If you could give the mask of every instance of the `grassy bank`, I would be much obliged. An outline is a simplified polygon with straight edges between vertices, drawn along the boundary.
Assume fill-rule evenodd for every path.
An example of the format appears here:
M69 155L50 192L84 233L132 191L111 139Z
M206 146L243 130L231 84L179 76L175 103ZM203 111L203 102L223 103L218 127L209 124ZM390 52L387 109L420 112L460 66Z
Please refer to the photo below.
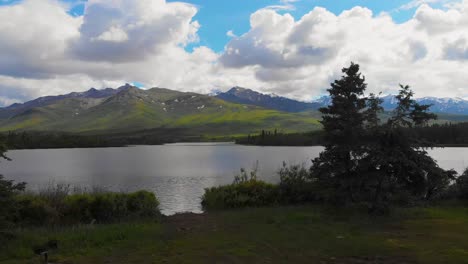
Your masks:
M30 248L34 245L48 239L58 239L60 248L51 255L51 262L56 263L309 263L467 263L468 255L468 209L463 207L442 207L399 209L390 217L371 217L367 213L333 210L315 206L299 206L246 209L212 212L202 215L178 215L164 218L160 220L104 225L87 225L57 229L26 229L17 231L18 237L9 243L0 251L0 263L38 263Z

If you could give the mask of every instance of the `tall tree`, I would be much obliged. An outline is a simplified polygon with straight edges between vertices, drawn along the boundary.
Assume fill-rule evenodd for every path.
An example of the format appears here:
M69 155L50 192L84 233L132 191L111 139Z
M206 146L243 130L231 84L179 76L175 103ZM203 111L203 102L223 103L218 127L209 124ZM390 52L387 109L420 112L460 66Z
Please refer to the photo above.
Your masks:
M344 74L340 79L335 81L328 90L331 98L331 104L327 107L319 109L323 116L322 122L326 137L325 151L321 153L319 157L314 160L312 169L313 175L323 187L322 189L324 198L334 200L335 202L352 201L356 200L356 188L359 188L359 178L356 160L360 159L365 152L365 148L362 144L362 138L364 134L364 125L366 118L366 99L363 95L367 85L364 78L359 71L359 65L352 63L349 67L341 69Z
M390 205L399 201L408 202L417 199L429 199L444 189L455 175L453 171L446 171L440 168L421 146L421 142L409 132L408 128L423 126L437 117L433 114L428 112L430 105L419 105L413 98L413 92L409 86L400 86L400 92L396 97L398 101L398 105L387 122L383 125L379 117L383 110L381 106L382 100L372 93L368 98L364 94L366 87L365 79L359 72L359 65L351 63L351 67L342 69L344 74L340 80L336 80L328 91L331 97L331 105L320 110L324 116L322 122L326 136L325 150L314 160L311 169L311 177L319 186L320 194L323 199L343 204L350 203L367 205L371 212L387 212Z

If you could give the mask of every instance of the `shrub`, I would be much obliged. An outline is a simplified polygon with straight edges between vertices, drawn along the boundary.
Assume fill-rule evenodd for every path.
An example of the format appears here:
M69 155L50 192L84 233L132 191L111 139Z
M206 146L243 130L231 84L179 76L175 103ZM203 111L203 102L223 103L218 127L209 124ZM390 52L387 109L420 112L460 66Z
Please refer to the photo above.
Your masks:
M300 203L317 201L317 197L316 186L312 180L311 181L310 172L305 168L304 164L300 164L287 166L288 165L283 161L283 166L278 172L280 179L279 189L281 202L286 203Z
M119 219L124 212L118 210L125 210L127 207L119 208L117 205L119 201L117 194L113 193L105 193L103 194L99 194L95 196L90 206L90 210L93 217L96 221L101 222L109 222L113 220Z
M40 225L53 224L59 221L59 212L49 204L44 199L39 196L35 195L19 195L16 199L17 212L16 215L16 222L25 225Z
M159 202L154 194L154 193L146 191L137 191L139 192L132 193L128 195L127 206L128 210L131 214L135 214L139 216L152 216L158 213L157 209Z
M274 204L278 202L278 186L258 180L257 181L258 161L252 170L253 171L248 172L242 167L240 174L236 176L232 184L223 186L209 188L205 189L205 192L202 198L202 206L206 209L224 209L231 208L254 207L270 205Z
M64 199L65 208L64 209L64 217L66 222L74 222L76 221L80 223L89 223L94 219L90 209L94 199L92 195L86 194L76 194L68 196Z
M135 218L155 216L158 214L158 201L153 193L145 191L134 192L129 194L108 192L85 193L62 195L44 195L44 193L34 194L35 193L18 195L15 198L16 213L14 215L14 220L21 225L34 225L38 226L42 225L59 224L88 224L94 221L101 223L106 223L113 222ZM61 201L58 197L62 197ZM53 197L53 199L48 198Z
M204 190L205 192L202 198L202 204L205 209L224 209L231 208L254 207L270 205L274 204L278 202L278 187L275 185L256 180L250 180L239 183L234 183L229 185L209 188Z

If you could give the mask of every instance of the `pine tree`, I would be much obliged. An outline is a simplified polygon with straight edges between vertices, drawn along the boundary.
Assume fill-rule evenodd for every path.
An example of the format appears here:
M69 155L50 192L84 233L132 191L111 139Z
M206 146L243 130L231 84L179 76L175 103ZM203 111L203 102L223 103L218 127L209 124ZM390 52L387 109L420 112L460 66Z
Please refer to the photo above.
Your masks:
M322 187L323 195L324 198L340 203L347 201L353 201L357 199L355 195L360 183L356 159L357 161L365 152L365 148L362 144L364 132L366 100L364 96L364 92L366 88L365 78L359 73L359 65L351 63L350 67L341 69L344 74L340 80L336 80L327 91L330 93L331 103L328 107L319 109L323 116L322 124L325 132L325 151L320 154L320 156L313 161L312 175Z
M397 97L398 105L387 122L383 125L379 117L383 110L381 106L382 100L372 93L368 98L364 94L366 87L365 79L359 72L359 65L351 63L351 67L342 69L344 75L341 79L334 82L328 90L331 98L330 106L320 109L323 115L322 123L326 137L325 150L314 160L311 169L312 180L318 185L319 195L322 199L343 205L351 203L355 204L366 205L371 212L380 213L387 212L390 206L398 202L408 203L420 199L429 199L438 194L447 187L450 181L454 178L455 172L442 170L421 146L423 143L411 133L411 128L423 126L437 117L433 114L428 112L430 105L420 105L413 99L414 95L410 87L400 85L401 89Z

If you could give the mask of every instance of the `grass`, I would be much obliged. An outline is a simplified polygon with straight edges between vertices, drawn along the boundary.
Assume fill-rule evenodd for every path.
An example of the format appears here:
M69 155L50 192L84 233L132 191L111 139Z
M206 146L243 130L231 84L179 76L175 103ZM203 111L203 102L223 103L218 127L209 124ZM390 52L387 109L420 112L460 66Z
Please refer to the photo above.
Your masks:
M126 223L110 225L84 226L54 230L30 229L20 231L17 239L7 244L7 249L0 252L0 263L37 263L37 258L29 251L32 245L51 238L59 240L59 250L52 254L52 263L430 263L468 263L468 208L460 207L442 207L399 209L390 217L382 218L371 217L365 214L340 210L332 210L310 205L312 206L256 208L213 212L202 215L179 215L168 217L159 222Z

